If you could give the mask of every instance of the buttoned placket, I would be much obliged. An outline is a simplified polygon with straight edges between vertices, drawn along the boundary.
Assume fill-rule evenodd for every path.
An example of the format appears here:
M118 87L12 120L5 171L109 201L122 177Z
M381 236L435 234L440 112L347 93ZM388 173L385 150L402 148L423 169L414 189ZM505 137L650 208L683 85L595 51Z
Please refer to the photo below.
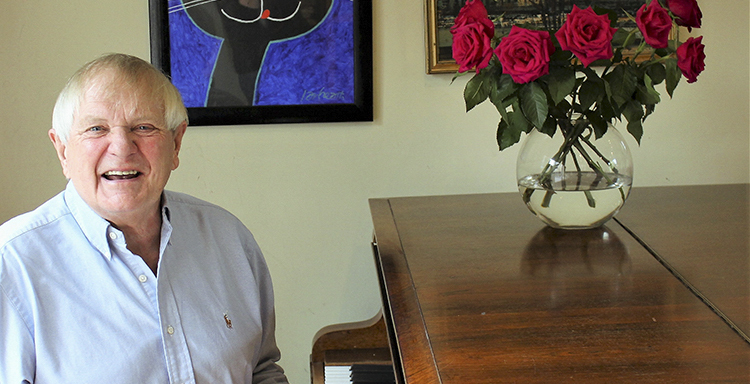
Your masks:
M129 251L122 232L111 226L107 229L107 235L110 240L111 250L119 256L131 271L148 297L161 328L162 340L170 383L182 383L186 384L195 383L194 374L185 336L182 330L179 313L172 290L168 285L169 279L161 273L156 276L141 258ZM161 270L162 260L168 244L164 245L160 251L159 270ZM171 232L171 227L162 235L162 239Z
M156 277L151 270L139 256L133 254L127 249L127 245L123 233L113 226L109 226L107 230L108 236L112 247L111 252L118 254L131 271L133 275L141 284L145 292L149 297L155 312L158 312L158 305L156 291Z
M185 335L183 329L174 291L170 284L169 269L170 247L167 243L162 249L159 262L157 281L157 287L160 322L163 331L162 335L170 383L195 383L194 373Z

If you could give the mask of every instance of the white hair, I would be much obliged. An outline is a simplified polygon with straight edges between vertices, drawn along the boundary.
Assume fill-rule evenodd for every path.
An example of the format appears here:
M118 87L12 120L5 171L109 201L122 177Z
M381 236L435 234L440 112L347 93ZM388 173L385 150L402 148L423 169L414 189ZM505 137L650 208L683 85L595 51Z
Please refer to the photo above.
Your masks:
M52 127L63 143L67 143L75 115L82 102L86 91L95 86L100 86L101 90L110 94L115 94L123 90L111 85L126 84L149 94L156 100L163 100L164 122L167 128L173 131L184 122L188 121L187 111L178 90L163 73L149 63L139 58L123 54L108 54L89 62L72 75L58 96L53 112L52 121ZM104 84L96 84L97 76L111 70L114 74L114 80Z

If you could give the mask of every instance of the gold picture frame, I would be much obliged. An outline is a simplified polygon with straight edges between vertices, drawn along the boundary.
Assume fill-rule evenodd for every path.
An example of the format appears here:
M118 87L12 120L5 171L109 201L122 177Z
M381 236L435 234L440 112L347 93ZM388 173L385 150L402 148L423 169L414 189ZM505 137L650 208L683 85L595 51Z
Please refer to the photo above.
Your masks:
M496 35L507 34L513 24L535 29L557 30L564 21L564 16L569 13L574 4L583 9L592 5L604 6L618 10L619 18L618 27L635 28L634 23L628 19L626 13L634 16L639 8L644 4L643 0L529 0L505 1L483 0L490 15L496 22ZM426 74L456 73L458 66L452 56L451 48L452 40L450 29L459 10L465 4L466 0L425 0L426 29ZM554 13L548 9L555 9Z
M458 69L458 64L451 58L445 58L444 54L440 55L440 51L445 44L441 44L441 40L445 38L446 31L450 37L450 29L439 28L438 17L439 19L438 0L426 0L426 48L427 64L426 71L428 74L449 73L455 73Z

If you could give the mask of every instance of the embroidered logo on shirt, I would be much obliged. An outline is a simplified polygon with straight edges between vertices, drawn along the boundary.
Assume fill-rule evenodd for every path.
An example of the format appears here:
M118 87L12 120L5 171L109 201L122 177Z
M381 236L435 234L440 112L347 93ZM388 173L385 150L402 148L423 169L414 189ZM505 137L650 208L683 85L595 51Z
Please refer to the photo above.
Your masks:
M224 313L224 318L226 325L227 328L232 329L232 320L229 318L227 313Z

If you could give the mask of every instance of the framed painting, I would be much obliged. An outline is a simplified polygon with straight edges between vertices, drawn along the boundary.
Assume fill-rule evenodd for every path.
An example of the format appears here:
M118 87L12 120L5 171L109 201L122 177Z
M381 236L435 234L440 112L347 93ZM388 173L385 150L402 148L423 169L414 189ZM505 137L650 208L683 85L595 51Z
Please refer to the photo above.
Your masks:
M514 24L532 29L557 30L565 22L565 17L572 9L573 5L584 8L594 5L614 10L618 13L618 28L634 29L637 25L628 18L626 12L634 16L639 8L644 4L644 0L482 0L495 24L496 36L502 36L507 35ZM461 7L465 4L466 0L426 0L426 73L452 73L458 71L458 66L452 58L452 37L450 30Z
M180 92L187 108L191 125L215 125L360 121L372 121L372 0L149 0L150 16L151 62L166 73Z

